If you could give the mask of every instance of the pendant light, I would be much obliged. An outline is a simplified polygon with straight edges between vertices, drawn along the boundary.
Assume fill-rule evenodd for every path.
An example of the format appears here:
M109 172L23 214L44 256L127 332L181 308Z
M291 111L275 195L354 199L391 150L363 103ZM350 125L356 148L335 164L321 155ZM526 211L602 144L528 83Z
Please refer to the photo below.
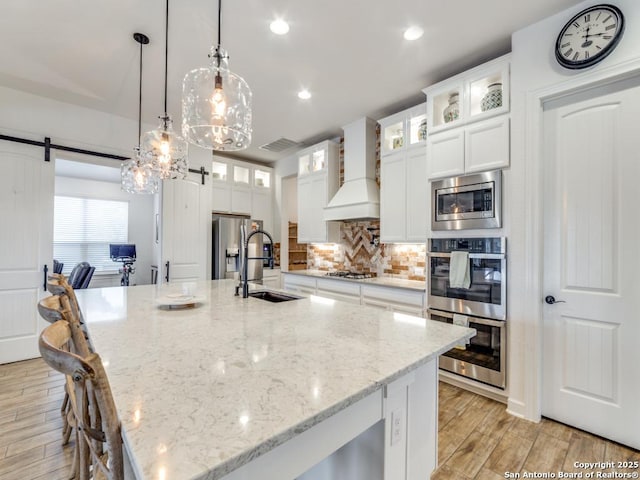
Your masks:
M159 117L160 121L158 128L144 134L141 139L141 155L152 164L157 176L161 179L185 179L188 173L187 142L173 131L171 116L167 112L167 88L168 66L168 32L169 10L169 0L166 0L165 45L164 107L164 114Z
M139 33L134 33L133 37L140 45L139 97L138 120L138 146L134 148L134 157L121 163L121 189L128 193L153 194L158 192L158 179L153 170L152 164L146 161L140 154L141 115L142 97L142 46L149 43L149 39L146 35Z
M182 133L188 142L207 149L231 151L246 149L251 144L252 126L252 115L251 111L252 93L246 81L241 77L231 72L228 64L229 56L221 45L221 6L222 0L218 0L218 44L211 47L210 66L195 69L186 74L183 83L182 110Z

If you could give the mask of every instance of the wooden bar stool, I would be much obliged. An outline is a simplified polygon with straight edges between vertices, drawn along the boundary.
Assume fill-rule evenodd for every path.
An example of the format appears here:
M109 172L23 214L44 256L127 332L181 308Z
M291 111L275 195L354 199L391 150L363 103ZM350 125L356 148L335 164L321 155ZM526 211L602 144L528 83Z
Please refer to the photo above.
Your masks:
M68 321L59 320L44 329L40 336L39 343L40 352L45 362L54 369L64 374L70 379L72 393L69 398L76 427L76 438L77 446L74 458L74 477L83 480L124 480L124 462L120 422L117 415L106 373L98 354L92 353L84 357L68 351L68 344L73 341L72 329Z

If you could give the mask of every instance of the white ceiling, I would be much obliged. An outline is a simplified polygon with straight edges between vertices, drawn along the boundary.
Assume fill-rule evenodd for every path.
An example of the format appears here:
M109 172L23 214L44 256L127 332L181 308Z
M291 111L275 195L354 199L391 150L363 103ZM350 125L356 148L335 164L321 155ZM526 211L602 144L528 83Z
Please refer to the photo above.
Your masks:
M286 155L266 152L257 147L283 137L308 144L341 134L341 126L364 115L377 119L425 100L420 89L510 50L510 33L579 2L575 0L320 0L224 0L222 7L222 45L230 52L230 70L244 77L253 90L253 146L237 154L248 159L271 162ZM164 0L5 0L0 22L0 85L132 118L137 120L138 45L131 37L137 31L147 34L152 41L144 50L143 121L155 123L163 108L164 42ZM188 70L206 65L208 51L216 36L217 0L171 0L170 7L169 58L169 109L179 130L181 110L180 100L182 79ZM276 17L284 17L292 26L287 36L272 35L268 24ZM410 43L402 38L403 31L410 25L420 25L425 31L423 38ZM296 93L304 86L314 95L309 101L298 100Z

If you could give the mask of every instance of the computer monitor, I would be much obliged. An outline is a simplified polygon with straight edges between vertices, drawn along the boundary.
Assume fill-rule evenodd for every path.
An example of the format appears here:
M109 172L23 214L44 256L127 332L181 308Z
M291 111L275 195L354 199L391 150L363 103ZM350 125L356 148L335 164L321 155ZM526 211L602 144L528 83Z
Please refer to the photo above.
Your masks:
M136 248L135 244L109 244L110 252L110 258L114 261L131 260L135 261L136 257Z

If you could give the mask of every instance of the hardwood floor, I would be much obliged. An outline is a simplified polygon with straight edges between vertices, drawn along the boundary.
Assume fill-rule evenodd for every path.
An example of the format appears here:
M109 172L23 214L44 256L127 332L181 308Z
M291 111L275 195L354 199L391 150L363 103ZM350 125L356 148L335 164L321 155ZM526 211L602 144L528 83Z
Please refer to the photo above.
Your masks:
M64 376L52 370L39 358L0 366L0 480L59 480L68 478L72 462L73 442L62 448L62 418L60 412L63 396Z
M507 478L505 472L589 472L572 467L575 462L640 460L640 453L592 435L546 419L536 424L507 415L504 405L441 382L440 386L439 435L439 468L432 476L432 480L494 480ZM72 444L61 447L62 420L60 414L64 380L63 376L53 371L39 358L0 366L0 480L59 480L67 478L72 464ZM613 469L618 472L638 473L638 469Z
M439 468L432 476L432 480L495 480L509 478L526 478L522 472L537 473L582 472L584 478L588 472L640 473L638 468L583 469L574 467L574 462L640 461L640 452L630 449L588 433L545 418L538 425L506 414L505 405L441 382L439 394ZM508 476L507 472L520 473L520 477Z

